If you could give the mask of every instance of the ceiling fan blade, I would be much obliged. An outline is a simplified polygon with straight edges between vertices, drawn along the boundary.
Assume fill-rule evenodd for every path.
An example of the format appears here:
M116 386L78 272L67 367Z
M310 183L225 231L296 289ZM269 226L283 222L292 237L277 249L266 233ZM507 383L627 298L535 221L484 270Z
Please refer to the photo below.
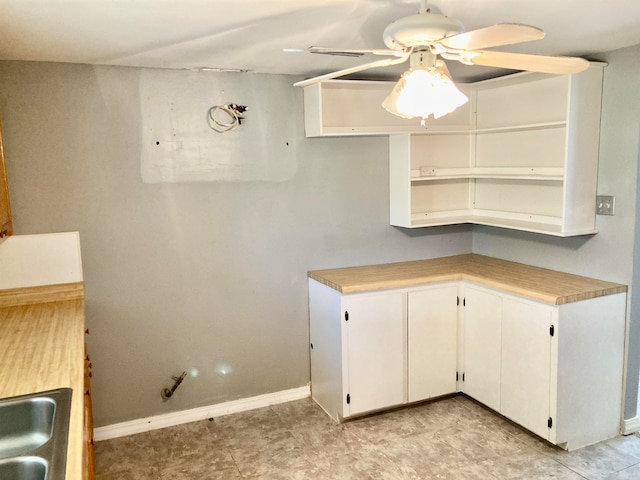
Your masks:
M480 51L478 52L467 52L470 54L463 63L518 70L540 72L554 74L571 74L580 72L588 68L589 64L587 60L577 57L544 56L492 51Z
M342 56L362 56L366 54L401 57L405 55L405 52L401 50L381 49L343 49L312 46L306 49L309 53Z
M435 43L447 49L458 50L476 50L542 39L545 35L545 32L539 28L526 25L505 23L482 28L444 38Z
M405 54L405 56L398 58L388 58L344 69L330 73L318 76L294 83L294 86L299 87L303 87L323 81L369 69L388 66L403 63L409 58L409 54Z

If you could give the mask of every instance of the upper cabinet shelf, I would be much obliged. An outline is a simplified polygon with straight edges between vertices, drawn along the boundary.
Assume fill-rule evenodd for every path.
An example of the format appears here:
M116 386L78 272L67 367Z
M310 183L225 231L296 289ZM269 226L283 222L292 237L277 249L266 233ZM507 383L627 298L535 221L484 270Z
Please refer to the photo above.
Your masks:
M564 181L564 169L561 167L505 167L483 168L438 168L424 167L420 169L411 170L411 182L421 182L445 179L462 178L493 178L516 179L532 179Z
M390 182L390 221L392 225L410 228L461 223L474 223L562 236L595 234L595 207L603 69L606 64L593 62L587 71L572 75L553 75L525 72L460 86L470 101L451 114L428 122L425 129L417 119L409 120L394 116L380 106L394 82L330 81L306 87L304 92L306 136L373 135L389 134Z
M406 119L390 114L381 105L394 86L395 82L337 80L331 80L304 87L305 132L307 137L330 136L377 135L399 133L425 133L425 128L421 127L419 121ZM470 130L471 107L467 104L455 112L441 118L435 128L440 131L445 131L466 133ZM459 85L460 89L466 93L467 85Z

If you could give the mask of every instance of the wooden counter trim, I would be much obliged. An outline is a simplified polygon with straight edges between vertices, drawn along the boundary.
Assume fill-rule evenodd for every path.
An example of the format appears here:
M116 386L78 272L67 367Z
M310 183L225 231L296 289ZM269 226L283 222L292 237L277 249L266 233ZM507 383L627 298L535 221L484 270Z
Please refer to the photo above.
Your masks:
M464 254L455 256L416 261L312 271L307 276L342 293L359 293L369 291L398 288L403 288L452 281L467 281L551 304L558 305L614 294L627 292L627 286L595 279L475 254Z
M0 308L51 302L58 301L76 300L84 298L84 291L83 282L77 282L73 283L28 287L0 290Z

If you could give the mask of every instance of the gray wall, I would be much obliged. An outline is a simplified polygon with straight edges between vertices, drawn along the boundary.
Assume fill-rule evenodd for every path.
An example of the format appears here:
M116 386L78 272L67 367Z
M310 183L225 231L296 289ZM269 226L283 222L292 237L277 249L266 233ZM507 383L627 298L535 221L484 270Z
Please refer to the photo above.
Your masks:
M557 239L544 236L490 228L475 228L473 235L473 252L478 253L632 285L634 274L634 243L639 241L639 237L634 234L637 216L636 201L637 167L639 158L640 110L640 45L608 53L600 58L609 64L604 73L603 103L598 180L598 194L616 196L615 216L597 216L597 227L599 231L598 235L563 239ZM632 290L628 322L630 329L625 418L631 418L635 415L638 390L638 369L640 357L640 292Z
M404 231L388 225L388 146L386 137L304 139L300 90L295 90L296 107L287 113L297 117L295 174L281 183L257 181L143 184L140 171L141 146L140 69L39 63L0 62L0 111L3 121L7 164L16 234L80 231L86 291L87 324L91 332L87 340L94 366L93 389L95 420L97 426L302 386L309 382L308 333L306 271L314 269L415 259L471 252L471 227L463 226ZM192 373L169 402L163 403L159 393L182 369ZM202 98L203 105L211 104L211 98Z
M304 139L300 90L296 92L296 164L293 176L282 182L251 181L144 185L140 172L141 142L140 69L0 61L0 113L3 118L8 171L17 234L80 230L82 245L90 348L94 366L94 401L97 426L306 385L309 381L306 270L434 257L469 251L630 284L634 276L633 262L636 215L636 186L640 121L640 45L607 54L600 59L606 60L598 192L617 196L615 217L598 217L598 235L565 239L487 227L456 227L404 230L388 226L387 139L382 137ZM635 415L640 355L640 298L632 289L626 419ZM173 399L163 404L158 392L183 370L199 374L188 378Z

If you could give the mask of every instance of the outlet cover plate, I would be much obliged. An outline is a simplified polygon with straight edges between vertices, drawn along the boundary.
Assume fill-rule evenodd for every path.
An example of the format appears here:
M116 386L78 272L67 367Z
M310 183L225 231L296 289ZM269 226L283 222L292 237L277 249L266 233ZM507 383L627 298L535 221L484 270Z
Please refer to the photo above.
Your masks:
M597 195L596 200L596 214L601 215L614 215L615 197L607 195Z

